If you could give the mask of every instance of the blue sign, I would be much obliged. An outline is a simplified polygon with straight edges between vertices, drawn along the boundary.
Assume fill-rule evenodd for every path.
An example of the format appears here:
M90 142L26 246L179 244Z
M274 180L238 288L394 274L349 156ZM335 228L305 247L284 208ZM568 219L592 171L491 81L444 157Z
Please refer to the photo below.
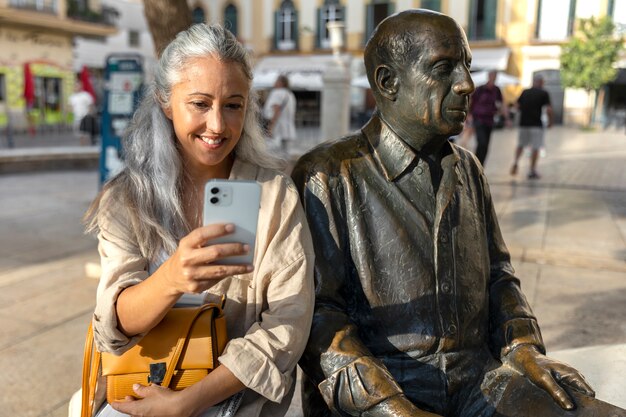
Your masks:
M137 106L141 97L144 77L143 66L143 56L136 54L113 54L106 57L105 75L105 86L101 130L102 146L100 156L100 186L123 169L123 149L121 140Z

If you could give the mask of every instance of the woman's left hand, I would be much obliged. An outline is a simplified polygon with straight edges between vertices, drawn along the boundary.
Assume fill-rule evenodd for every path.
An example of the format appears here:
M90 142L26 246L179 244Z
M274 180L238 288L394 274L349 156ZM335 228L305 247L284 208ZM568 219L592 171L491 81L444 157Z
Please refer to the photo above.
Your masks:
M128 397L124 401L111 403L111 406L116 410L134 417L182 417L191 416L191 412L185 409L186 401L180 398L182 391L174 391L167 388L156 385L145 386L138 384L134 384L133 389L139 399Z

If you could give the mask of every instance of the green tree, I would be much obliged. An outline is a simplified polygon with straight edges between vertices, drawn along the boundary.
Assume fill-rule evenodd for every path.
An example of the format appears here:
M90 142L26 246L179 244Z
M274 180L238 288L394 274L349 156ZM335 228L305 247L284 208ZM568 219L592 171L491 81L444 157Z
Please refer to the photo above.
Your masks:
M560 60L561 68L561 80L564 87L578 88L583 89L587 92L589 100L586 124L587 128L591 123L591 117L594 106L592 102L598 91L603 85L615 79L617 71L614 65L623 46L623 38L615 35L615 27L611 19L607 17L597 19L593 18L579 20L576 34L563 46Z

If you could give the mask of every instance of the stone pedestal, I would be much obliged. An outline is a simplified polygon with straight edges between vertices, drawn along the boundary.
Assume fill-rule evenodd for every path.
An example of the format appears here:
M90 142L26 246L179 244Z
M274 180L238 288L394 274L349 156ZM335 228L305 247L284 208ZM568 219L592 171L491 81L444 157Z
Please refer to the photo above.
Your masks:
M348 60L340 57L335 57L337 58L329 63L323 75L323 84L321 110L321 141L336 139L349 133L350 109L350 81L349 64Z

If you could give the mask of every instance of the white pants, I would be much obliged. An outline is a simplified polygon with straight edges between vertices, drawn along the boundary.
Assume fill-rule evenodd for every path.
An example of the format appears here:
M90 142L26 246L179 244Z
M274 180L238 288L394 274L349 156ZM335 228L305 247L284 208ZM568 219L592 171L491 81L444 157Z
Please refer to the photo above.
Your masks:
M244 391L242 391L217 405L208 409L201 417L231 417L235 415L243 397ZM80 389L76 392L75 392L70 400L68 408L68 417L81 417L82 397L82 389ZM109 405L105 403L96 414L94 417L128 417L128 415L115 410Z

